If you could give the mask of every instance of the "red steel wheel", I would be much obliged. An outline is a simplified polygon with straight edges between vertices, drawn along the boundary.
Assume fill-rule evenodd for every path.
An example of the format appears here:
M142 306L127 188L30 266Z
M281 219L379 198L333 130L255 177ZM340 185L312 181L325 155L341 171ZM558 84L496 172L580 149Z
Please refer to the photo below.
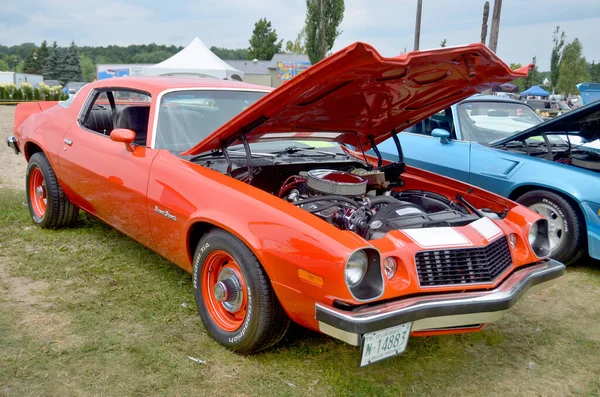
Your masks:
M39 218L43 218L45 214L47 205L47 188L43 174L39 167L35 167L30 170L29 184L29 192L31 205L34 212Z
M72 203L66 196L63 191L48 159L44 153L40 152L35 152L31 156L28 162L26 174L26 195L29 209L33 222L43 228L50 228L54 229L72 225L77 219L79 208Z
M202 268L201 282L202 286L201 291L208 313L216 324L223 330L229 332L233 332L239 329L243 324L247 314L248 299L246 283L241 269L239 265L231 255L222 250L214 250L207 257Z
M197 308L207 331L218 343L240 354L251 354L268 348L279 342L288 328L290 321L273 290L269 277L255 255L240 239L221 229L213 228L204 235L197 244L194 256L192 274L194 293Z

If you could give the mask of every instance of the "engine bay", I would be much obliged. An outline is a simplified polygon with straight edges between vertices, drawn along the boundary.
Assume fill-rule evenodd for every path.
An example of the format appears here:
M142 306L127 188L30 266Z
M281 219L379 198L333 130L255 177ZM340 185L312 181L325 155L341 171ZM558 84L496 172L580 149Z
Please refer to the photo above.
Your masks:
M377 169L371 169L360 162L347 160L319 162L302 162L282 164L275 164L259 159L254 164L253 176L250 184L274 195L316 216L342 230L349 230L368 240L382 238L388 231L401 229L467 225L482 216L497 217L495 213L475 210L468 203L449 199L443 195L429 191L419 190L403 190L404 183L400 175L404 172L404 163L393 163ZM248 182L247 167L237 167L231 171L231 177Z
M513 141L504 146L508 151L520 153L535 157L542 158L564 164L586 169L593 171L600 172L600 155L597 151L589 150L585 147L573 145L569 143L557 145L552 143L548 151L548 146L543 142L530 143L518 141Z
M464 226L484 216L497 219L505 215L484 209L477 209L459 195L453 198L431 191L405 188L402 176L405 166L398 161L375 169L352 157L321 159L294 158L290 157L285 159L264 157L253 158L251 171L247 165L247 159L230 157L229 161L210 159L203 160L207 167L237 179L276 196L316 216L341 230L352 231L367 240L382 238L391 230L437 227Z
M463 226L479 218L477 214L471 213L465 205L434 193L415 190L399 191L391 189L392 185L385 177L385 173L381 171L368 171L361 168L355 168L349 172L327 169L315 169L296 175L290 176L278 193L279 197L317 216L340 229L352 231L368 240L382 238L388 231L409 228L420 228L442 226Z

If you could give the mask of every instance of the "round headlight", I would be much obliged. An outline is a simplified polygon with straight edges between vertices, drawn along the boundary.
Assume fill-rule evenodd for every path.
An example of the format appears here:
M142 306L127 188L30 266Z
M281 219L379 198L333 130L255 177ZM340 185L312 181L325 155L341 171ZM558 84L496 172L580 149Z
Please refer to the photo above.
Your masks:
M346 264L345 271L345 279L348 286L352 288L356 286L361 282L365 275L367 270L368 264L368 259L366 254L362 251L355 251L349 258Z
M387 257L384 261L384 271L388 280L392 278L395 274L397 269L397 264L394 258L390 257Z
M535 243L538 236L538 229L537 222L532 224L529 230L528 237L529 244L533 246Z

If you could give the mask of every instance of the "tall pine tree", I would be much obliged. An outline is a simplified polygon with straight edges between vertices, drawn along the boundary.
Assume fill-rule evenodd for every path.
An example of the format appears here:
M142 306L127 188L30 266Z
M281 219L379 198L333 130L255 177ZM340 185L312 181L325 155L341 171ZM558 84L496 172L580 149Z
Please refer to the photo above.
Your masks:
M23 68L25 73L40 74L42 70L42 65L39 57L35 48L34 47L31 54L25 58Z
M83 81L81 69L78 49L73 40L71 44L67 51L64 60L61 76L61 81L64 85L68 82L79 82Z
M38 59L38 60L40 64L40 73L43 73L44 66L47 60L49 55L49 51L46 40L44 40L41 44L39 50L37 51Z
M43 67L43 75L45 80L54 79L54 80L58 79L58 75L59 73L58 69L59 65L59 49L57 45L56 41L54 41L52 46L48 50L48 55Z

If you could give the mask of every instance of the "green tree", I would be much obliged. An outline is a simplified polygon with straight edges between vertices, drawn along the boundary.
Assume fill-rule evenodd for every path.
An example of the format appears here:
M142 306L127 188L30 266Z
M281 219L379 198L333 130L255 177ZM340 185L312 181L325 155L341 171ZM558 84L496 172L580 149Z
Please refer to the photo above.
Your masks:
M588 65L588 70L590 77L590 81L593 82L600 82L600 63L596 64L593 60L592 63Z
M307 11L305 27L306 31L306 48L310 61L314 64L322 60L333 46L336 38L343 32L338 28L343 19L345 9L344 0L306 0Z
M55 40L52 45L48 50L48 56L43 67L42 73L45 80L52 79L58 79L59 53L59 49Z
M37 53L35 47L32 52L29 56L25 58L23 68L25 73L37 74L41 74L42 70L42 66L41 61Z
M10 68L9 68L8 64L4 59L0 59L0 71L9 71Z
M44 40L41 44L39 50L37 51L38 59L39 62L41 67L40 73L43 72L43 69L47 59L49 55L49 51L46 40Z
M286 44L286 52L290 54L306 54L306 49L305 45L306 39L306 31L304 26L299 33L295 41L288 40Z
M511 82L515 84L519 87L518 88L519 92L526 90L525 85L525 79L521 78L518 78ZM509 67L510 67L511 70L515 70L520 68L522 67L521 63L511 63Z
M79 54L76 44L72 41L71 45L67 50L62 63L60 80L63 85L69 82L79 82L83 80Z
M271 22L264 17L255 23L255 25L252 36L249 41L250 45L248 52L249 59L267 60L271 60L274 54L281 51L283 40L278 41L278 37L276 31L272 29Z
M553 33L553 48L551 53L550 66L550 78L553 88L556 88L558 84L562 58L562 53L566 38L566 35L564 31L560 32L560 26L557 26Z
M578 94L579 92L576 87L576 84L585 81L589 81L590 76L587 67L587 63L585 57L583 57L583 49L580 41L576 38L570 43L565 46L562 54L562 58L557 87L558 92L566 96L570 94Z
M171 55L169 52L162 50L156 50L158 51L138 53L132 57L132 62L137 63L157 64L171 57Z
M213 46L209 49L216 55L223 60L244 60L249 59L248 54L248 49L232 49L222 48Z
M536 85L540 85L542 81L540 78L540 74L538 69L537 66L537 59L535 55L532 60L533 66L529 71L528 75L524 80L524 89L528 89Z
M447 46L447 40L444 38L440 43L440 47L442 47L443 48Z
M88 57L84 55L80 55L80 65L81 71L83 78L83 80L87 82L91 82L95 80L96 76L96 67L93 61Z

